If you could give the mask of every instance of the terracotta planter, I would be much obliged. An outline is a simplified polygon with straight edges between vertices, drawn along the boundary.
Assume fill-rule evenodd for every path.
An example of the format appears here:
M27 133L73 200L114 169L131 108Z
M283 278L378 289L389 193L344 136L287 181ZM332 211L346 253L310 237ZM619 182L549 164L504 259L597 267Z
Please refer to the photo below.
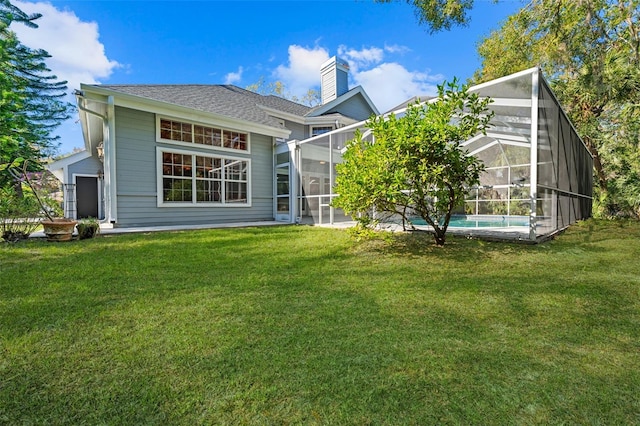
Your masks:
M73 234L77 221L70 219L62 218L60 219L54 219L53 221L47 220L42 221L41 223L43 226L48 241L60 242L65 241L71 241Z

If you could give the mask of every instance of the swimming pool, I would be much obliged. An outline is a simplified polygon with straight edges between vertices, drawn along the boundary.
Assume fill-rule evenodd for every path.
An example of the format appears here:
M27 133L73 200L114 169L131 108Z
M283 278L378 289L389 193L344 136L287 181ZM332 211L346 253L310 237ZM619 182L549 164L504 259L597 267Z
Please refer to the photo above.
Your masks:
M449 225L450 228L492 228L515 227L529 227L529 217L525 216L512 216L490 215L453 215L450 220ZM411 219L411 223L415 225L427 225L423 219L419 218Z

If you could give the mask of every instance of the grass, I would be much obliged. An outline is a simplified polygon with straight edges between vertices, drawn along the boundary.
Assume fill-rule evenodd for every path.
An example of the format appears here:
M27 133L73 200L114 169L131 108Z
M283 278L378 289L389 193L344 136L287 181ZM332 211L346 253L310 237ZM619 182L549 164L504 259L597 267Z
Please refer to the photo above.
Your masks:
M0 246L0 424L591 424L638 424L640 420L640 223L589 221L573 227L554 241L534 246L450 238L445 248L436 248L428 236L405 236L356 242L343 230L291 226L110 236L59 244L34 241Z

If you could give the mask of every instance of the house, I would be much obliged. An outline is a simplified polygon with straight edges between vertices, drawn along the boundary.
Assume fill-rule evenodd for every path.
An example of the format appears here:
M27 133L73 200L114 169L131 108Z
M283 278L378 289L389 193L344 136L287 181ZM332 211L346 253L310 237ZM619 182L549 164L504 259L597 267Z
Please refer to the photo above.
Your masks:
M95 216L118 227L153 225L182 225L274 220L290 223L334 223L352 220L332 205L337 164L341 163L347 144L357 132L373 141L365 120L378 111L361 87L348 89L348 65L334 56L321 67L322 105L312 108L274 96L264 96L229 85L82 85L77 97L86 149L52 164L49 168L65 185L65 215L76 218ZM493 113L490 130L461 143L461 149L481 160L485 166L478 186L472 188L448 229L470 235L531 241L545 240L573 223L591 216L593 177L593 159L538 68L533 68L468 88L470 92L493 99L489 107ZM436 102L434 98L414 98L398 106L394 114L400 117L414 102Z
M292 212L290 143L323 134L361 121L379 112L362 87L348 88L348 64L334 56L322 65L320 72L322 104L313 108L275 96L265 96L231 85L82 85L76 95L85 146L85 150L52 163L49 168L64 185L64 215L74 218L96 217L116 227L152 225L194 224L268 220L295 221Z

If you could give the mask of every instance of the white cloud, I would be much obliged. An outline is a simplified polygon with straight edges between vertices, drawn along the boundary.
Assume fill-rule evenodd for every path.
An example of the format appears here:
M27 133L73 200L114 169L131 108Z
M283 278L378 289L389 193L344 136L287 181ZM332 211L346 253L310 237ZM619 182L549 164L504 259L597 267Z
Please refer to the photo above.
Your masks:
M384 50L380 48L376 47L365 48L358 50L341 45L338 49L338 55L348 60L352 69L357 69L379 63L384 59Z
M386 45L385 43L384 49L386 52L394 54L396 53L400 54L404 54L410 52L411 50L409 47L400 45Z
M278 66L274 72L274 77L284 83L286 90L292 94L301 97L310 89L319 85L321 65L329 59L329 55L327 50L321 47L307 48L297 45L291 45L288 49L288 64Z
M223 84L234 84L240 81L241 81L243 71L243 67L241 66L240 65L237 72L231 72L225 75L225 83Z
M359 71L352 76L355 82L363 87L373 102L380 111L384 112L409 99L414 96L435 95L438 89L434 83L443 79L441 75L431 75L427 72L409 71L403 66L397 63L392 62L390 63L383 63L371 69Z
M46 50L52 57L46 60L47 65L60 80L67 80L69 91L80 87L80 83L97 83L100 79L109 77L115 68L120 66L117 61L110 60L106 57L104 46L99 40L98 25L94 22L82 22L72 11L62 11L57 9L49 3L43 2L33 3L16 1L14 4L26 13L42 13L42 17L35 21L39 27L35 29L31 29L19 23L15 23L11 27L16 33L20 41L25 45L32 48L38 48Z
M410 71L398 62L390 61L385 62L385 55L403 54L411 50L406 47L397 45L386 45L382 48L373 46L358 50L341 44L337 50L337 55L349 61L350 69L350 88L361 85L380 111L384 112L415 96L430 96L438 94L436 84L443 81L444 77L438 73L434 75L427 71ZM320 67L329 57L328 50L321 47L307 48L292 44L289 49L288 65L279 65L274 72L274 78L284 83L288 93L298 96L302 96L311 88L318 88L320 81Z

